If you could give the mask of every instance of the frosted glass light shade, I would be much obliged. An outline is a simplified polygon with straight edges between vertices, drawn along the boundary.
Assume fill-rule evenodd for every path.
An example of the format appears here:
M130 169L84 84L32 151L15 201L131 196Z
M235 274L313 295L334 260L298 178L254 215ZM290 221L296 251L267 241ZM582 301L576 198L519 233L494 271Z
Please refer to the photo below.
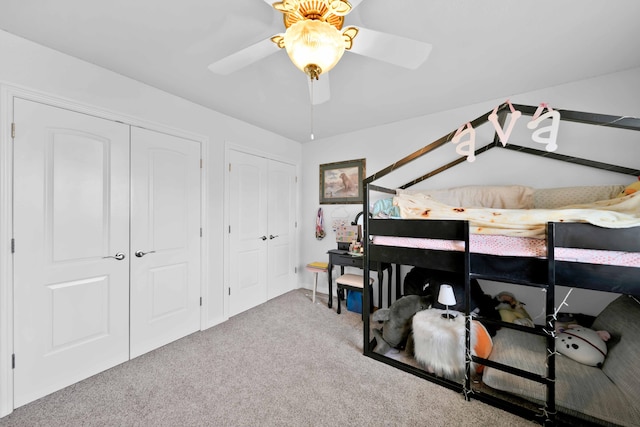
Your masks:
M340 60L345 50L345 42L341 33L333 26L325 22L317 20L303 20L297 22L289 27L286 31L284 37L284 43L287 53L294 65L302 71L307 73L306 68L310 65L319 67L321 73L325 73L332 69Z
M455 297L454 292L451 285L445 284L441 284L438 297L438 302L443 305L447 306L451 306L456 305L456 301Z

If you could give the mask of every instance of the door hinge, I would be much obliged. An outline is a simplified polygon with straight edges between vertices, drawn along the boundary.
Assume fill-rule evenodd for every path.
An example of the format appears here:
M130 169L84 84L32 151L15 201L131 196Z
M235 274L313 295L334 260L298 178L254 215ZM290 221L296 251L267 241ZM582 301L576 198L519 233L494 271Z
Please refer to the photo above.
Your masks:
M231 172L231 163L229 163L228 167L228 171Z
M14 139L15 139L15 123L11 123L11 138Z
M297 224L298 226L297 221L295 221L294 224L294 228L298 229L297 228Z
M12 369L15 369L15 354L12 354Z
M229 297L231 293L231 289L229 286L228 291L228 292Z
M294 267L294 274L297 274L297 267Z
M11 253L15 253L15 240L13 237L11 240Z
M203 230L204 229L200 228L200 237L204 236L203 235Z
M203 300L201 296L200 298L200 306L204 305L203 304Z
M229 224L228 231L229 235L231 232L231 228Z
M200 167L202 170L203 166L203 159L200 159Z

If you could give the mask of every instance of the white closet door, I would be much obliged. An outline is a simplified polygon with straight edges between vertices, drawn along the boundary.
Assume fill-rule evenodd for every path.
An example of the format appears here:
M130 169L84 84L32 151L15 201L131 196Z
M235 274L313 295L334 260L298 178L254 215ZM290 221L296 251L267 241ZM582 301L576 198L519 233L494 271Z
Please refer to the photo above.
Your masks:
M15 243L14 266L14 342L15 358L14 383L14 407L20 406L127 360L129 355L129 126L17 98L14 102L14 119L16 126L14 149L14 230Z
M230 150L229 185L229 213L230 237L229 284L230 288L229 301L229 315L232 316L267 301L267 250L268 246L267 209L267 159L233 150Z
M200 329L200 143L140 128L131 128L131 172L132 176L131 213L131 351L132 358L192 333Z
M296 197L295 166L277 161L269 160L268 165L268 230L269 234L268 255L268 298L270 299L285 293L295 288L295 274L294 270L295 260Z

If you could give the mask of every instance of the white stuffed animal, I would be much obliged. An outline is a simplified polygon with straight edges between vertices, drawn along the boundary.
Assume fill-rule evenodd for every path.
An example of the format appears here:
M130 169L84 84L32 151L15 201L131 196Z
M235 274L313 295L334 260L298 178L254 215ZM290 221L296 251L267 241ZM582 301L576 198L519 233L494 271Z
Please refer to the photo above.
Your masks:
M597 331L584 327L578 325L572 326L564 330L556 336L556 350L560 353L580 363L591 366L601 367L607 354L607 348L606 341L610 338L610 334L605 331Z

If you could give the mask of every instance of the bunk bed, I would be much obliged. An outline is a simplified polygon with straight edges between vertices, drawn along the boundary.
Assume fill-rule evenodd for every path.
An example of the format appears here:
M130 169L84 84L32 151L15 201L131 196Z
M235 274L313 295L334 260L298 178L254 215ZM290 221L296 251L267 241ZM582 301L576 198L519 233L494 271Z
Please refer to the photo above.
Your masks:
M470 221L465 219L372 219L370 204L376 194L394 195L465 161L462 157L439 167L397 188L387 188L375 183L382 178L451 141L454 136L452 132L366 178L363 183L365 187L364 209L365 277L369 274L368 267L371 262L393 263L397 265L414 266L463 274L465 291L466 357L464 381L454 381L428 372L415 364L405 362L375 352L376 339L372 338L368 294L364 295L363 312L364 355L462 393L466 399L478 399L545 425L594 423L606 425L608 421L560 410L556 406L556 355L555 322L559 304L555 299L554 287L558 285L640 296L640 268L633 266L598 264L558 259L556 255L560 248L581 248L606 251L640 252L640 226L624 228L604 228L584 222L548 222L545 227L546 256L507 256L473 252L473 247L470 243ZM537 373L473 355L470 350L470 283L472 279L484 279L513 284L537 287L545 290L545 324L531 328L490 319L483 319L505 330L536 335L545 341L547 354L546 372ZM547 392L542 404L472 383L471 364L475 363L541 384ZM476 156L493 149L506 149L557 160L638 177L640 170L513 144L501 145L497 131L490 143L474 151ZM564 110L558 110L563 121L640 131L640 119ZM431 249L390 244L376 244L374 238L380 236L462 242L459 250ZM511 109L533 117L536 106L505 104L495 110L479 117L469 123L475 128L488 121L491 114L498 114L499 123L503 125ZM396 286L400 287L398 275Z

